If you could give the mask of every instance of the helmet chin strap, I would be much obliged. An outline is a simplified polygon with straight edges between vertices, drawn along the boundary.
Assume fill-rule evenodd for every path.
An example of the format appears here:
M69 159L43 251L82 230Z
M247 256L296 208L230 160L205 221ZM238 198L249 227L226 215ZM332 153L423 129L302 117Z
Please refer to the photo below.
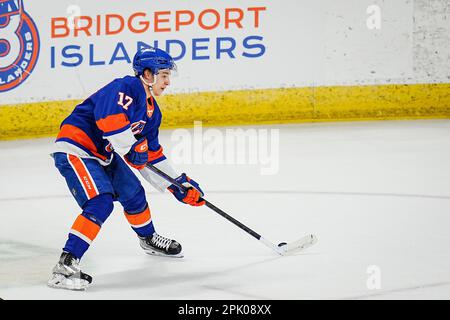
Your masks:
M145 80L143 76L144 75L140 75L140 78L143 83L148 86L149 89L153 96L153 89L152 87L155 83L156 85L157 79L157 74L154 75L154 79L153 83L150 83Z

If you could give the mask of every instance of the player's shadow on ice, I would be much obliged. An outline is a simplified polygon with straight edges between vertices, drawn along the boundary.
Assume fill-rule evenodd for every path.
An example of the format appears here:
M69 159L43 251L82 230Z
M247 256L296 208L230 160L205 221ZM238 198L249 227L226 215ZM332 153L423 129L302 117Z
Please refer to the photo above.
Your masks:
M136 269L110 273L96 276L88 292L95 292L114 289L149 289L142 298L146 299L150 298L148 294L154 293L156 299L163 288L169 291L178 292L186 297L186 291L197 291L206 285L211 285L210 279L214 279L214 285L217 286L217 280L220 279L221 287L238 286L240 283L230 283L224 280L223 276L239 271L279 259L285 258L281 256L274 256L259 261L255 261L230 267L225 269L219 265L210 267L206 271L204 267L199 267L197 271L183 271L184 268L183 263L179 264L174 261L158 261L155 259L171 259L162 257L150 257L156 260L149 262L147 266ZM193 286L183 285L189 283L195 284ZM178 291L182 286L183 293ZM188 267L192 270L195 266ZM173 266L168 267L169 264L173 264Z

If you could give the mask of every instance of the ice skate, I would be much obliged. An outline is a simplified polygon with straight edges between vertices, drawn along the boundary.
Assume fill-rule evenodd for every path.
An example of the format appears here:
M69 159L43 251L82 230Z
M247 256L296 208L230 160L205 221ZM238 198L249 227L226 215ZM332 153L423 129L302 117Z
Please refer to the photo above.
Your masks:
M59 288L73 290L85 290L89 286L92 281L92 277L82 272L79 265L79 259L75 258L72 254L67 252L62 252L61 256L59 261L53 269L52 275L47 283L49 287L55 288Z
M140 245L144 250L147 254L163 256L183 258L182 247L177 241L169 239L160 235L155 232L153 235L146 237L139 237Z

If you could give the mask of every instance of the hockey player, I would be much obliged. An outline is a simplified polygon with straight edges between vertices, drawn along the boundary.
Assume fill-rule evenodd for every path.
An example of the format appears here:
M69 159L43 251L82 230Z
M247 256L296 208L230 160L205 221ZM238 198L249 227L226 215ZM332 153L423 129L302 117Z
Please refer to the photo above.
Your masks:
M181 202L194 206L201 206L206 202L201 199L203 192L197 183L186 175L177 173L165 156L158 140L158 136L162 115L155 98L161 95L170 84L171 72L176 70L176 66L171 56L164 51L156 48L148 48L137 51L132 62L135 76L127 76L114 80L75 107L73 111L62 123L55 144L56 151L53 155L56 167L65 179L70 191L82 210L73 223L61 255L48 282L50 287L78 290L86 289L92 281L92 277L81 271L79 261L92 243L113 209L113 201L119 201L124 209L124 214L132 229L136 232L141 247L146 253L171 257L182 257L182 248L178 241L159 235L155 230L150 211L142 185L129 166L136 168L148 182L161 192L168 190ZM189 188L185 192L156 175L145 166L149 162Z

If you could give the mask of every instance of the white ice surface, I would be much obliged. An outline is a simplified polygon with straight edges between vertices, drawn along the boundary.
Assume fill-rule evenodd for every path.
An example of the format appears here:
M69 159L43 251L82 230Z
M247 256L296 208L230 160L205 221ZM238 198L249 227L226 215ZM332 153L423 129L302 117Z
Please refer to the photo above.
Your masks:
M145 184L155 226L161 234L175 238L182 243L186 256L182 259L146 256L140 248L136 237L123 216L121 207L118 203L93 244L82 260L83 270L94 277L93 285L85 293L46 288L46 282L64 244L69 228L80 211L49 156L53 139L0 142L0 298L7 299L450 299L450 120L426 120L418 121L331 123L254 127L280 129L279 173L275 175L261 175L258 165L179 165L181 169L200 182L209 200L274 243L295 240L308 232L316 234L319 240L315 246L296 256L281 257L206 207L195 208L182 205L168 193L160 194ZM368 267L374 265L380 269L380 289L368 289ZM172 131L161 131L161 143L170 154Z

